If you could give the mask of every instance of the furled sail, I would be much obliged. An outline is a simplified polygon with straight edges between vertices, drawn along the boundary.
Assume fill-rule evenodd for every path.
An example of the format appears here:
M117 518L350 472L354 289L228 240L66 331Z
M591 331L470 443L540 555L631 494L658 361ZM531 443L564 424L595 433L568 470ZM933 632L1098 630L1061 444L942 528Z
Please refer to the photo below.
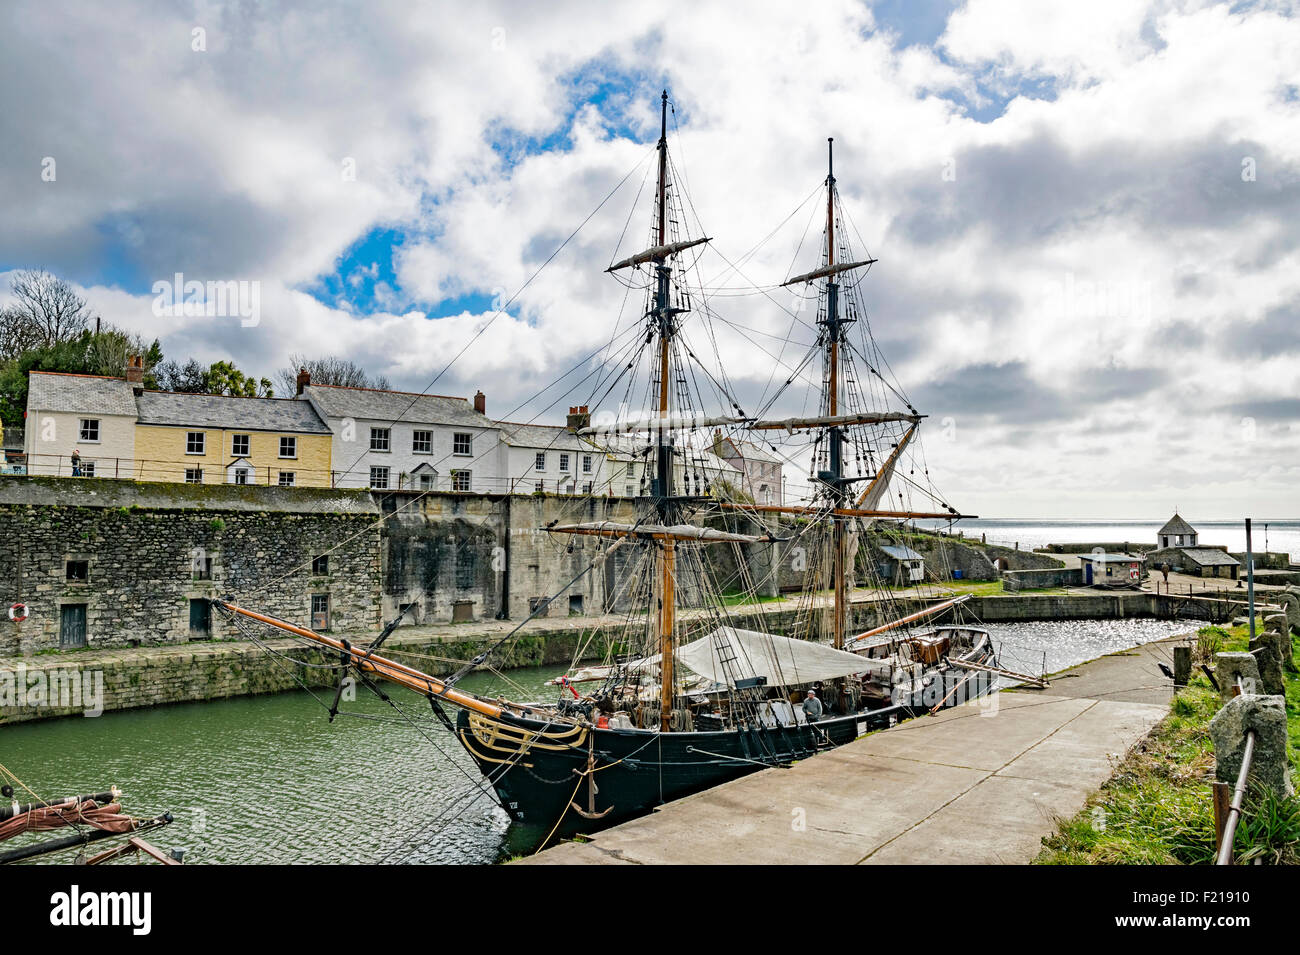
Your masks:
M675 659L691 670L720 684L734 686L737 680L764 677L769 685L792 686L830 680L862 672L869 667L863 657L810 641L724 626L695 641L677 648ZM659 654L627 664L628 669L639 670L657 666Z
M859 497L855 506L862 509L876 509L887 491L894 471L903 451L918 428L914 423L901 438L892 452L883 464L875 477Z

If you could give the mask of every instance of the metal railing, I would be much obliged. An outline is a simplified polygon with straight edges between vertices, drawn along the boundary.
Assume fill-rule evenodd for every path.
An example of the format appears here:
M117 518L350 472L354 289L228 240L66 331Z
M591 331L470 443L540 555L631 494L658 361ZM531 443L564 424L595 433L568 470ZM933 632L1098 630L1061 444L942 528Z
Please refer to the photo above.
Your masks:
M1220 795L1226 788L1226 784L1216 784L1216 833L1218 837L1218 850L1215 865L1233 865L1235 837L1238 823L1242 815L1244 799L1254 754L1256 735L1254 729L1246 733L1246 740L1242 755L1242 762L1230 804L1225 812L1221 812L1221 800Z

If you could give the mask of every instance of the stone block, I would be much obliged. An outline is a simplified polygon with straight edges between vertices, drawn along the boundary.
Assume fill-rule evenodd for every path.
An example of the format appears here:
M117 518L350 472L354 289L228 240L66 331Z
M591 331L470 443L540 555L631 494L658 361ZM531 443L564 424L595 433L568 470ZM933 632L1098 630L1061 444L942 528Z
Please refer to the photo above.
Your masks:
M1260 676L1260 687L1255 691L1270 695L1284 695L1284 681L1281 656L1278 646L1281 635L1271 631L1258 632L1250 644L1250 652L1257 659Z
M1239 679L1243 685L1243 693L1256 693L1260 685L1259 663L1256 657L1248 652L1220 652L1215 655L1216 663L1215 676L1218 683L1222 700L1226 703L1234 698L1234 687Z
M1287 722L1284 696L1264 696L1244 694L1231 700L1211 720L1209 728L1216 755L1216 779L1234 785L1241 769L1247 733L1254 730L1256 739L1249 778L1281 797L1289 796L1294 792L1289 772L1287 753Z

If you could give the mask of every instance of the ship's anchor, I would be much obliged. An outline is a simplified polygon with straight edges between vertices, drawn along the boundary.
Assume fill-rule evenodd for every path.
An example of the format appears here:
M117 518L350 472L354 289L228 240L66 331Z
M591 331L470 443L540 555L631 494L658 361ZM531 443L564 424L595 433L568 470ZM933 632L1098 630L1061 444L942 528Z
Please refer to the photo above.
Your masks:
M575 802L571 802L571 808L583 818L592 820L602 818L609 814L614 807L612 805L601 812L596 810L596 795L599 790L594 777L595 766L594 751L594 739L589 745L587 765L586 771L574 770L577 774L586 776L589 784L586 811Z

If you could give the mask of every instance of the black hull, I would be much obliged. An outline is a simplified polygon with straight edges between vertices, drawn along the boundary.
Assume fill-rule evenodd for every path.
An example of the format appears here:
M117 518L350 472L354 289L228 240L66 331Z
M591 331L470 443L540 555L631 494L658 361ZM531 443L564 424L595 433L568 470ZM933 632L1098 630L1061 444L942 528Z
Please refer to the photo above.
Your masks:
M593 832L646 813L661 804L724 783L775 764L788 763L846 743L911 713L893 707L799 726L737 731L663 733L641 730L562 728L568 739L552 741L545 735L556 730L543 722L510 716L491 721L462 710L457 719L457 736L496 791L504 807L536 843L549 837L558 838Z

